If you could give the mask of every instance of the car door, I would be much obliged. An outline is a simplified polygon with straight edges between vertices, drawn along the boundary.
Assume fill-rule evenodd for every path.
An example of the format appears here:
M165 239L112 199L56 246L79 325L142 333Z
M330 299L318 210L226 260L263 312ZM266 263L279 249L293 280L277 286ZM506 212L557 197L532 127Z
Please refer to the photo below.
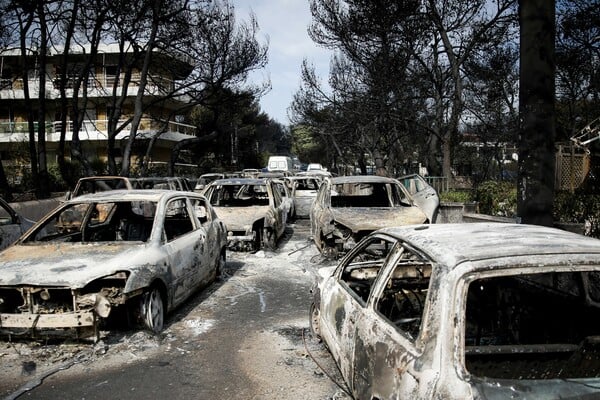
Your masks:
M275 185L272 181L271 183L267 185L269 192L269 202L274 214L274 224L273 228L277 234L277 237L281 236L285 230L285 226L287 222L287 212L283 203L283 200L277 189L276 190Z
M318 191L317 195L311 206L310 211L311 234L312 234L315 241L320 240L321 230L321 223L324 218L323 216L328 208L330 200L330 182L324 182L320 187Z
M163 227L163 243L168 256L169 264L172 280L173 306L177 305L187 298L198 286L206 272L202 270L208 266L208 254L205 250L207 237L205 229L194 220L194 214L186 197L178 197L169 200L166 205Z
M341 371L347 382L352 382L352 372L353 374L355 335L358 321L364 320L367 303L375 279L394 243L379 236L371 236L357 246L343 259L332 278L326 281L321 293L321 319L322 325L321 334L328 345L339 366Z
M9 205L3 201L0 201L0 250L6 248L17 240L23 232L22 225L19 217Z
M193 198L191 202L196 218L206 233L206 243L201 267L202 280L208 279L213 273L216 268L221 251L221 243L225 242L223 235L225 230L220 221L215 221L213 213L211 211L211 207L205 199Z
M434 223L437 216L437 212L439 207L439 197L435 189L427 183L425 179L418 175L410 175L399 178L399 179L411 196L415 205L417 205L426 215L431 223Z
M368 310L359 316L355 337L352 387L356 398L375 399L417 398L421 379L421 370L426 369L420 359L422 351L417 341L425 308L428 304L429 282L431 274L431 263L407 246L398 246L389 258L388 264L379 278L368 302Z

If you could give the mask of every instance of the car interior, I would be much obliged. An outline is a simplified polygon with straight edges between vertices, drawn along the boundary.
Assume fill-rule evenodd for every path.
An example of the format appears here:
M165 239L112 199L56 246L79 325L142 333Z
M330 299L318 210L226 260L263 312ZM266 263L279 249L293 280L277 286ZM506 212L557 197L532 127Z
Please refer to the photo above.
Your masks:
M600 272L553 272L545 273L495 277L476 280L469 285L466 309L466 325L464 335L466 369L474 376L510 379L562 379L600 377Z

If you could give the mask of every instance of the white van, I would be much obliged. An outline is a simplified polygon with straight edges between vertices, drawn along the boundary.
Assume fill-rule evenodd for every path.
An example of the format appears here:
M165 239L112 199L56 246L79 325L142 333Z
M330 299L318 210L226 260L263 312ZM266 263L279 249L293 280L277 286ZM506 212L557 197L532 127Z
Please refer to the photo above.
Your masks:
M284 171L293 172L293 162L291 157L285 156L270 156L268 162L267 169L269 172L278 171Z

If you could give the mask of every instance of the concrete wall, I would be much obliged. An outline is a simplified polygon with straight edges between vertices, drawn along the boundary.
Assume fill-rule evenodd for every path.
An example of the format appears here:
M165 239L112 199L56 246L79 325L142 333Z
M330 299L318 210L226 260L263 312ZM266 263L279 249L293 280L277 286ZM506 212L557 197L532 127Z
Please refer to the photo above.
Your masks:
M476 213L478 210L478 203L476 202L465 203L457 202L442 202L439 207L437 216L436 223L452 223L471 222L469 221L464 221L463 216L466 213Z

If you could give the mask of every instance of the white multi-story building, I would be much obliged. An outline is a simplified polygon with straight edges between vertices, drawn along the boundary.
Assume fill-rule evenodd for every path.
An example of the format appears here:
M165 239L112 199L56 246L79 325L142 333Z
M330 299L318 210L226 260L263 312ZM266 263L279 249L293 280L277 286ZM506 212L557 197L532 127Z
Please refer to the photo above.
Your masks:
M192 64L183 57L174 57L155 51L143 98L145 109L137 134L133 157L140 156L145 152L145 143L156 134L161 132L153 148L150 161L161 162L169 160L171 150L175 143L194 136L196 127L177 122L182 119L177 113L189 100L183 96L170 96L179 81L185 79L192 70ZM107 126L111 98L122 93L120 86L113 90L120 53L116 45L105 45L100 47L87 83L85 106L81 88L78 96L79 109L85 108L84 119L79 135L84 154L89 159L106 160L108 132ZM0 51L0 150L4 161L14 160L14 150L18 145L29 141L28 124L28 110L20 65L22 58L18 51ZM62 61L62 51L52 49L47 56L45 105L46 109L46 147L49 163L55 162L61 131L59 78ZM88 56L82 51L69 53L66 94L72 104L74 82ZM122 109L120 125L133 115L134 103L139 87L140 71L134 69ZM28 80L30 98L33 108L39 105L39 72L33 69ZM131 130L127 125L116 137L115 149L118 155L121 149L122 140L129 136ZM73 132L73 121L69 115L65 138L67 155ZM32 64L36 58L32 55L28 61ZM122 81L124 74L119 77Z

